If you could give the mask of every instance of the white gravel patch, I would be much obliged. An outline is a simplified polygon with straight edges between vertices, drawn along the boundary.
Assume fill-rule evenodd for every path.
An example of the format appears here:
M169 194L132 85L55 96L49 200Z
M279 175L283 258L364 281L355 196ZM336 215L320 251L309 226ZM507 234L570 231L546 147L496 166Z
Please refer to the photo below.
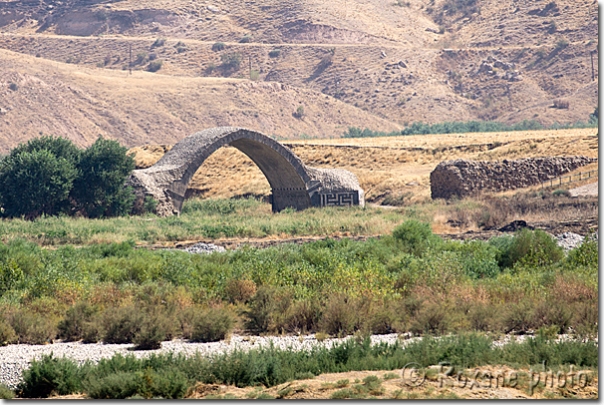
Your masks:
M583 242L585 238L584 236L571 232L566 232L555 236L558 245L564 249L567 252L580 246ZM598 243L598 234L595 232L592 236Z

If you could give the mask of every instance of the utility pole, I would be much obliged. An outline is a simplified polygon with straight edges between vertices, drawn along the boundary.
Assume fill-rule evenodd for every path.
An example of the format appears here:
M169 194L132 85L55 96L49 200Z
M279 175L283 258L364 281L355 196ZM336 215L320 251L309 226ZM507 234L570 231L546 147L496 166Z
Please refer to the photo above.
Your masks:
M594 53L598 52L596 50L592 50L590 53L591 61L592 77L592 81L595 81L594 61L593 59Z
M249 67L249 77L251 80L252 64L251 59L251 55L252 54L248 55Z
M132 72L132 46L133 45L129 44L129 73L131 76Z

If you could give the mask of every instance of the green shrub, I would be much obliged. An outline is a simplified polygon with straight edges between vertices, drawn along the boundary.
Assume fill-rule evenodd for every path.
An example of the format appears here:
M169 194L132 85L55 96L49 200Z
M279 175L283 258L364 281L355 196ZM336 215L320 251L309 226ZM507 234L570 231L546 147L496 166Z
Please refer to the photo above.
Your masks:
M395 136L400 136L402 131L395 131L387 133L386 132L374 131L366 128L362 130L356 127L349 127L347 131L343 135L344 138L361 138L372 137Z
M14 398L15 396L14 392L5 385L0 383L0 399L9 400Z
M99 378L91 375L84 384L86 393L90 398L97 399L122 399L129 398L134 396L146 399L156 398L173 399L182 398L186 392L188 385L188 381L184 373L169 366L167 369L163 369L159 372L150 368L139 371L118 371Z
M150 62L147 67L147 71L151 72L155 72L159 71L162 67L163 63L163 60L154 60Z
M418 363L418 367L426 367L445 362L464 368L470 368L485 365L512 365L516 368L523 368L535 365L542 366L544 360L551 367L573 364L582 368L598 366L598 348L596 342L583 342L579 340L556 342L542 337L530 338L520 343L514 341L502 346L495 346L491 338L478 334L464 334L452 336L444 336L437 339L427 336L420 340L399 344L370 344L370 339L357 340L353 339L327 347L316 347L307 351L300 351L268 347L243 351L238 350L209 357L199 355L188 357L173 354L155 355L140 359L117 355L110 359L103 359L97 364L88 363L78 367L73 360L60 360L70 363L69 367L55 364L46 358L41 361L52 364L41 372L40 365L36 362L24 374L23 388L35 388L36 392L28 391L28 397L45 397L53 391L59 393L82 392L93 398L127 398L135 396L146 398L160 397L177 398L182 396L188 381L197 381L209 384L223 384L241 387L265 385L269 387L293 380L298 376L328 373L367 370L399 370L410 362ZM364 384L357 383L352 389L354 395L367 395L372 388L380 396L380 380L373 377L365 380ZM80 387L76 381L83 381Z
M281 50L279 49L273 49L268 53L269 57L274 58L278 58L280 56L281 52Z
M299 119L302 119L305 115L305 111L303 106L298 106L296 110L293 114L293 116Z
M171 337L175 328L170 316L156 309L155 311L145 314L141 323L140 329L134 336L133 341L136 350L155 350L161 348L161 342L167 340L170 335Z
M13 149L8 156L0 159L0 205L4 210L4 215L10 217L24 216L29 219L34 218L43 214L54 215L67 211L69 204L68 197L78 173L76 166L80 156L79 150L67 139L43 136L32 140Z
M74 341L81 340L84 336L85 324L91 321L94 315L98 313L98 309L94 306L87 302L81 302L68 309L65 318L60 321L58 325L58 338L62 339L65 341Z
M242 59L240 54L238 53L230 53L226 54L222 54L221 56L221 60L222 64L221 65L223 69L228 70L236 71L240 68L241 62Z
M317 329L321 311L319 306L316 300L304 299L300 299L300 300L293 302L287 309L281 323L276 325L277 330L283 331L289 333L308 333L316 330Z
M331 394L330 399L344 399L355 398L355 394L353 390L349 388L343 388L345 389L338 390Z
M437 236L433 235L430 224L421 222L414 220L408 220L393 230L393 237L400 242L403 251L407 252L419 257L423 256L427 249L437 244L441 240Z
M525 228L515 235L514 240L510 248L510 259L513 264L518 263L530 266L546 266L558 262L563 259L564 255L562 248L558 246L556 241L548 234L541 230L532 231Z
M158 47L164 46L165 42L166 42L165 38L157 38L154 43L153 43L151 47L153 48Z
M246 35L240 39L239 42L242 43L250 43L252 38L248 35Z
M93 399L124 399L136 395L142 383L142 377L134 373L124 372L117 372L99 379L90 379L86 384L86 392L89 397Z
M195 342L213 342L223 340L232 330L234 323L232 316L225 310L220 308L212 308L200 313L194 322L191 340Z
M247 303L255 294L257 290L256 284L251 280L247 280L229 279L225 287L225 292L227 300L231 303Z
M495 237L490 239L488 243L497 249L496 258L498 265L501 269L508 268L513 266L513 261L510 255L511 249L515 239L511 236L501 236L499 237Z
M0 346L3 346L14 343L18 341L17 335L12 327L8 321L0 317Z
M264 285L259 287L256 293L249 301L248 308L244 313L246 320L245 326L249 329L256 332L262 332L275 331L278 327L283 325L283 321L284 315L287 311L291 302L292 297L289 291L271 286Z
M412 319L410 327L410 331L417 334L432 334L441 335L449 330L449 322L450 320L446 308L440 303L424 303Z
M9 85L9 89L12 91L17 91L19 86L15 83L11 82Z
M331 335L345 335L350 334L359 328L360 324L359 314L354 301L348 297L341 295L334 295L326 302L318 328L322 331Z
M99 342L104 334L104 330L102 320L97 316L92 320L88 322L84 322L82 325L82 343L95 343Z
M213 50L211 51L221 51L225 49L225 44L222 42L217 42L213 44L211 49Z
M498 255L499 251L494 246L482 241L469 241L462 244L459 250L460 255L465 274L474 279L487 277L491 278L497 276L500 271L498 264Z
M140 331L144 315L139 308L132 306L126 306L128 307L116 308L111 308L105 311L104 316L104 332L102 339L104 343L115 344L120 344L131 343L138 332Z
M52 355L44 356L39 361L35 360L32 361L30 367L23 372L23 380L18 387L18 391L21 397L30 398L46 398L53 393L60 395L67 395L81 391L81 377L79 373L78 366L71 360L63 358L56 358Z
M588 234L585 238L580 246L570 251L567 257L567 262L570 267L583 266L589 266L594 268L598 268L598 243L593 234Z
M18 337L19 343L32 344L46 344L50 342L55 338L57 333L55 321L47 316L30 311L26 309L22 309L13 314L10 320L11 325Z
M134 63L136 64L140 64L144 62L147 59L148 55L146 52L139 52L137 55L137 57Z
M588 123L595 126L598 126L599 118L599 106L596 106L593 113L590 114L589 117Z
M88 217L95 218L106 216L117 216L127 214L131 211L135 196L131 190L124 189L124 184L127 178L134 169L135 165L133 157L127 154L127 149L115 141L100 138L92 145L83 152L77 167L80 174L73 184L72 197L77 203L77 208Z

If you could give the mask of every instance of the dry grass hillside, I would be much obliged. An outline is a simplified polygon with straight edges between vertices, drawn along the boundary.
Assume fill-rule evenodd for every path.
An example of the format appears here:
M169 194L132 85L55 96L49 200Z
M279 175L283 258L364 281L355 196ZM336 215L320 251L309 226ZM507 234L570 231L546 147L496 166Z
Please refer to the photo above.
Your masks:
M85 69L66 64L60 64L8 51L0 51L0 153L42 133L67 136L81 146L91 144L99 135L120 140L124 144L130 146L152 143L172 143L201 129L216 126L241 126L253 128L268 134L282 137L304 133L314 136L333 136L342 132L351 124L362 125L366 124L388 130L396 129L395 125L333 98L308 90L275 83L253 82L222 78L190 78L183 80L178 77L136 71L131 77L126 72L89 68ZM305 115L297 118L294 114L301 105Z
M128 89L125 73L132 59L135 78L155 88L157 75L171 88L193 88L203 83L238 83L259 88L274 82L287 85L294 101L249 94L248 116L217 107L224 102L224 92L205 93L202 105L189 92L175 93L164 114L184 116L186 111L197 111L196 119L165 120L149 117L138 104L130 103L131 113L158 124L148 135L117 125L107 125L96 108L82 102L79 112L61 114L53 126L59 128L75 125L88 128L93 120L102 130L82 129L80 133L67 132L71 137L89 139L99 133L131 142L148 137L151 143L166 143L166 139L178 139L207 125L228 122L291 138L304 134L321 137L338 136L349 126L361 126L377 130L394 129L415 121L434 122L457 120L496 120L510 123L532 118L546 125L587 120L598 100L597 81L592 81L590 53L598 48L597 2L590 0L517 0L509 2L446 0L337 0L326 2L317 0L245 2L170 0L70 0L14 1L0 0L0 48L37 57L35 64L23 56L24 65L11 68L15 71L46 82L54 71L39 79L36 75L43 65L56 67L58 78L68 86L95 68L91 76L121 78L119 88ZM52 108L33 105L20 119L31 122L57 113ZM29 132L14 126L1 129L11 139L35 136L46 127ZM277 104L284 110L280 123L262 117ZM119 105L123 100L117 90L103 98L105 103ZM308 118L300 120L290 116L301 100ZM142 73L159 60L163 62L158 73ZM201 81L200 77L228 78L232 81ZM239 55L238 63L228 63L228 55ZM323 99L335 104L332 110L323 106ZM235 101L245 96L243 91L231 95ZM2 52L0 60L4 64L11 58ZM67 102L81 104L75 94ZM225 43L221 51L214 46L215 42ZM593 65L598 72L597 53ZM44 59L59 62L46 65Z
M483 160L497 160L544 156L563 156L584 155L592 157L598 157L598 139L595 128L573 130L485 133L369 138L293 141L286 143L307 165L318 167L335 167L349 170L356 174L369 202L382 202L386 196L417 202L430 199L429 173L443 160L461 158ZM215 198L227 198L245 195L268 196L271 188L262 173L249 158L234 148L226 147L220 149L208 158L196 173L190 185L190 194ZM158 160L171 146L148 146L131 148L139 168L150 166Z

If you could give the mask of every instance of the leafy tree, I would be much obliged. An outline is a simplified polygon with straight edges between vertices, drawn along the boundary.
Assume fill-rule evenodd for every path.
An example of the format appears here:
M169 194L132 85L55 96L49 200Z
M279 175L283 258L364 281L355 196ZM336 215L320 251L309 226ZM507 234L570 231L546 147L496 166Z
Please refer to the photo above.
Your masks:
M68 196L78 172L76 167L80 156L80 151L67 139L44 136L32 140L13 149L10 154L0 161L0 205L3 215L11 217L23 216L29 219L43 215L55 215L68 210L69 206Z
M135 167L134 159L126 154L127 149L115 141L99 138L94 144L84 151L77 167L79 171L79 176L74 182L71 194L76 206L76 210L81 212L90 217L96 218L106 216L124 215L131 211L135 196L130 188L124 188L125 180Z
M80 159L81 151L68 139L60 137L47 136L31 139L26 144L21 144L12 150L10 154L11 156L19 154L23 152L30 152L46 150L58 158L63 158L72 164L77 165Z

